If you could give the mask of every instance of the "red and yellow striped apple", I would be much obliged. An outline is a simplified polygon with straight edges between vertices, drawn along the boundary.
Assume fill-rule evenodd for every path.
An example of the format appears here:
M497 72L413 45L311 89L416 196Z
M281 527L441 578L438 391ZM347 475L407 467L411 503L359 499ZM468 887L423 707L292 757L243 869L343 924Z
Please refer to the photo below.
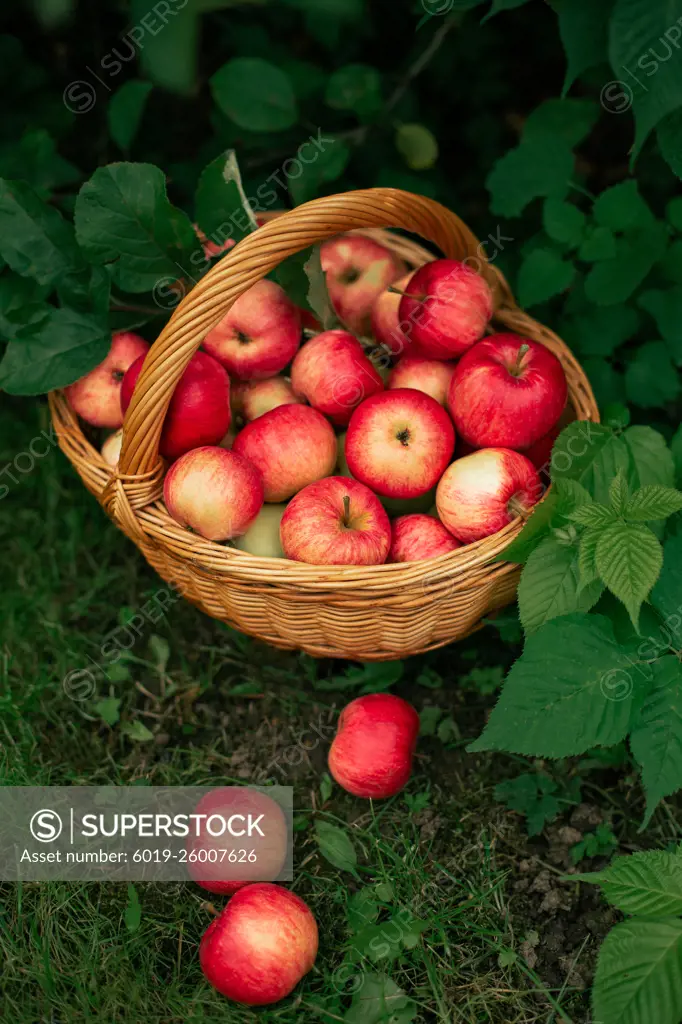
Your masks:
M379 799L393 796L405 786L411 774L413 758L420 726L419 717L415 709L400 697L385 692L358 697L344 708L339 718L337 732L329 750L328 763L330 774L345 790L358 797Z

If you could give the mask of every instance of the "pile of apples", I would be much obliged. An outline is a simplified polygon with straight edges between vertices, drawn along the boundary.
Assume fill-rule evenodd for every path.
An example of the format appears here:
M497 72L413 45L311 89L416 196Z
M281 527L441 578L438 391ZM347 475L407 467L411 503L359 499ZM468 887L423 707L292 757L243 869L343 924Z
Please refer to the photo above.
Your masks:
M494 306L488 283L465 263L441 258L410 272L396 255L369 237L345 234L324 242L320 252L330 300L345 329L324 330L271 280L261 280L238 299L187 366L170 403L161 436L160 452L171 464L163 484L166 509L179 524L210 540L230 543L244 551L320 565L368 565L429 559L493 534L533 506L544 490L537 470L547 461L567 399L567 382L560 362L544 345L511 333L487 333ZM74 411L93 425L120 427L149 346L140 337L126 332L115 336L107 360L66 390ZM102 456L115 466L120 448L120 432L106 440Z

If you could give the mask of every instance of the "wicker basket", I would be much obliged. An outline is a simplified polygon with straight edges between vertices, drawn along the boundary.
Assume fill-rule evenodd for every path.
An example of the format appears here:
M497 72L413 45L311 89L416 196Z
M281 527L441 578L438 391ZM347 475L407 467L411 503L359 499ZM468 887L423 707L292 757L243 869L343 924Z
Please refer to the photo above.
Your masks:
M521 529L520 519L490 537L429 561L375 566L316 566L279 559L259 557L197 537L174 523L161 500L165 466L157 451L165 412L176 384L207 332L222 318L236 298L292 254L332 236L354 229L377 239L415 267L435 258L425 248L385 229L400 228L434 242L448 258L471 258L494 290L494 324L545 344L561 361L567 376L571 418L598 420L598 410L586 376L566 345L554 334L519 310L501 273L482 260L478 241L456 215L429 199L394 189L371 189L319 199L273 218L227 253L182 301L148 355L127 414L118 473L113 473L87 439L61 391L50 394L50 405L59 443L85 483L117 525L136 543L155 570L207 614L283 649L302 649L313 655L368 660L394 659L422 652L461 638L476 628L483 616L513 601L520 567L494 561Z

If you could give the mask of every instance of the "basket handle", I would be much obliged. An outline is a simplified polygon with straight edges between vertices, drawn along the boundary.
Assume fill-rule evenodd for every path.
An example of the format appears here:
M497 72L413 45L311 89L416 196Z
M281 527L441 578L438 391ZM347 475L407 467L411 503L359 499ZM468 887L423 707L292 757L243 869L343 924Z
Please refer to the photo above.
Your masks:
M440 204L428 198L397 189L377 188L349 192L313 200L277 217L243 239L216 264L183 299L147 355L125 417L118 477L157 475L160 467L159 442L165 414L175 388L190 360L206 335L224 316L236 299L288 257L310 246L347 231L372 227L405 229L435 243L447 258L476 260L474 267L492 287L496 310L502 300L514 302L501 285L499 274L485 261L485 254L476 237L456 215Z

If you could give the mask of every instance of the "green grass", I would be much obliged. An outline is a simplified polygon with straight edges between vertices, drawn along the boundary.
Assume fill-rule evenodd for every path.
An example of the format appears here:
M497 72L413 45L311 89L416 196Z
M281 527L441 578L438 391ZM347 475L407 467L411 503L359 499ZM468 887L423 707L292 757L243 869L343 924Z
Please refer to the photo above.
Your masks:
M407 662L395 689L421 708L440 706L441 733L421 740L415 773L404 794L373 807L334 788L321 791L328 741L338 709L359 692L350 679L332 684L349 666L276 651L239 635L178 599L158 621L146 621L128 654L104 675L102 645L108 634L165 586L126 538L116 530L55 448L0 501L4 585L0 590L0 779L3 784L129 784L141 778L156 785L216 785L264 778L294 787L296 812L295 889L307 900L318 921L322 945L315 969L287 1001L256 1013L229 1003L204 983L197 957L199 939L221 901L192 884L138 884L140 923L127 919L128 887L120 884L29 883L0 886L1 1017L16 1024L235 1022L347 1021L356 1024L423 1022L576 1023L588 1020L587 997L570 983L528 968L520 946L538 924L514 889L519 861L530 853L522 821L494 803L493 788L511 761L468 756L462 748L478 732L495 697L481 694L515 655L491 629L455 647ZM13 401L0 411L1 468L47 426L45 406ZM338 871L321 854L313 830L317 820L333 821L348 832L358 852L358 872ZM389 921L419 921L379 957L354 922L360 892L377 904L375 928L389 930ZM71 694L63 681L85 667L94 673L94 691ZM584 928L568 949L592 961L598 944ZM665 805L657 819L667 840L674 828ZM452 685L475 667L479 686ZM394 992L390 1010L380 1011L380 991ZM635 826L638 807L631 793L625 797ZM606 805L614 796L604 791L598 799Z

